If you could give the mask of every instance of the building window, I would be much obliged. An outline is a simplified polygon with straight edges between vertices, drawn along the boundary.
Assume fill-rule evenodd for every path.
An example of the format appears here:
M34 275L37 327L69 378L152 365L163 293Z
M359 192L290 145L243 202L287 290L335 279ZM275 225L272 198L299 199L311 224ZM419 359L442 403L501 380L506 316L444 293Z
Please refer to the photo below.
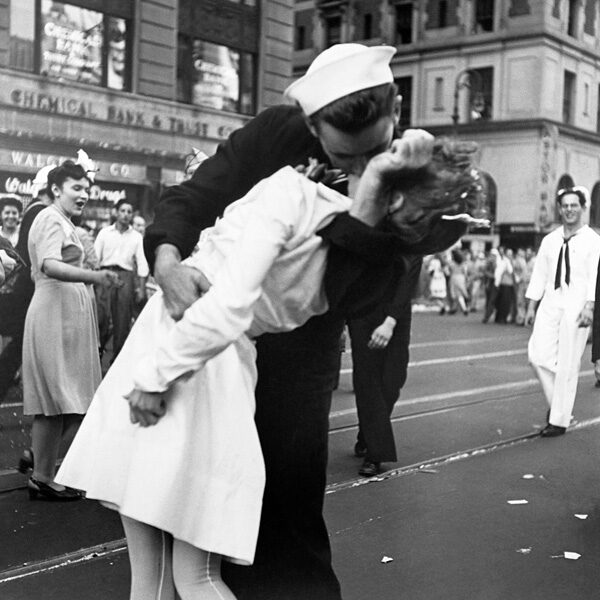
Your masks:
M584 86L584 105L583 114L586 116L590 115L589 114L589 101L590 87L589 83L585 83Z
M411 127L412 109L412 77L408 76L396 79L395 82L398 88L398 92L402 97L399 125L400 129L405 129Z
M256 71L254 55L225 46L198 39L192 39L180 35L178 47L178 65L177 100L190 104L246 114L253 114L255 110Z
M413 39L413 3L404 3L396 5L396 44L403 45L412 43Z
M364 15L363 24L363 39L370 39L373 37L372 33L372 29L373 19L372 14L368 13Z
M441 77L436 77L434 85L434 111L443 111L444 109L443 103L444 91L444 79Z
M567 19L567 33L569 36L576 37L577 31L577 20L578 0L568 0L567 8L568 12Z
M304 50L306 47L306 27L301 25L296 27L295 50Z
M471 76L470 81L469 94L470 108L469 121L482 120L488 120L492 119L493 113L493 67L485 67L487 68L472 69L469 71L477 73L475 76Z
M443 28L447 27L448 5L447 0L440 0L438 4L438 27Z
M477 0L475 8L475 33L493 31L494 27L494 0Z
M563 122L568 123L572 123L573 114L572 114L574 102L575 82L575 74L565 70L564 75L563 100L563 109L562 113Z
M119 90L129 89L130 22L126 18L61 2L46 0L36 3L30 0L11 0L10 19L9 67L35 72L51 78L77 82ZM34 30L38 32L37 36L33 35ZM39 11L34 10L37 3Z
M34 71L35 25L35 5L34 0L14 0L10 3L9 44L9 67L15 69L27 71Z
M341 42L341 31L342 23L341 16L338 15L334 16L330 16L325 18L325 36L326 48Z

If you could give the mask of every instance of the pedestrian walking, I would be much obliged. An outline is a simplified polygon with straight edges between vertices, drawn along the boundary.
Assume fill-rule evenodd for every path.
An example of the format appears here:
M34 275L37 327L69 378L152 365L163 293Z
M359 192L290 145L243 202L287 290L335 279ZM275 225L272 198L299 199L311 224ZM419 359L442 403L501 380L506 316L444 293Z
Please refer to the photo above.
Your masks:
M53 482L61 442L68 442L81 422L101 378L95 313L91 297L85 284L90 283L109 287L118 283L117 275L107 270L93 271L82 268L83 248L70 218L80 215L88 198L90 175L82 166L71 161L66 161L48 173L48 185L54 201L36 216L30 230L28 247L35 290L26 315L23 346L23 412L33 417L32 432L32 450L21 460L21 468L31 467L33 471L27 485L31 499L39 497L49 500L75 500L81 498L80 493Z
M514 277L512 261L512 250L499 247L494 277L494 284L497 291L495 300L496 310L495 323L505 324L508 322L514 298Z
M364 171L353 200L312 181L288 165L258 184L241 200L228 207L222 219L199 242L198 249L185 263L186 268L200 269L213 282L209 290L189 307L177 323L168 315L162 293L154 294L141 314L123 348L99 388L85 421L58 473L58 482L85 490L88 498L96 498L120 511L129 545L132 570L132 600L160 597L169 593L170 583L146 574L172 572L175 588L183 600L235 597L219 578L220 557L243 564L252 564L258 532L265 474L260 445L254 421L255 349L252 340L263 334L294 329L328 308L323 286L328 250L317 232L338 214L353 211L366 226L373 226L387 214L386 191L389 175L429 162L432 136L414 131L393 143L391 150L374 157ZM433 205L420 190L406 199L407 190L397 189L403 205L388 217L388 228L404 241L403 226L412 224L415 214L428 215L420 225L420 249L453 243L461 231L438 218L446 211L454 213L475 205L476 187L465 169L464 155L459 162L464 181L455 189L440 193ZM172 550L165 545L165 533L172 537Z
M407 377L412 310L412 299L421 271L422 259L418 257L409 258L406 276L400 279L392 301L383 303L367 315L350 319L348 323L352 353L352 378L358 417L358 433L354 451L356 456L364 459L358 474L365 476L375 476L381 472L381 463L397 461L397 456L394 435L390 418L395 404Z
M95 251L102 269L109 269L118 275L121 285L109 288L100 286L96 290L100 336L100 351L103 355L112 336L112 361L117 356L130 330L136 303L140 303L144 295L145 281L149 273L148 264L144 255L142 235L131 226L133 215L133 205L124 198L116 204L117 219L114 224L100 230L95 241Z
M486 324L496 311L496 304L498 292L498 288L496 284L496 271L497 265L500 259L500 254L496 248L492 248L487 255L483 272L483 276L485 295L485 303L484 314L482 322Z
M527 324L533 323L533 329L528 346L529 361L540 382L545 397L549 407L547 424L541 432L542 437L552 437L564 434L571 421L577 386L581 358L585 348L593 315L597 269L600 252L600 237L582 221L588 194L584 187L560 189L556 198L562 225L542 239L526 295L529 301L526 317Z
M441 254L435 254L430 260L428 264L428 271L430 278L429 288L430 294L430 299L440 307L440 314L445 314L449 308L447 301L448 294L447 289L447 281L445 269L445 262Z
M459 308L465 316L469 314L469 296L467 286L467 276L465 260L462 252L459 249L455 248L450 251L449 272L449 279L450 289L449 294L451 302L450 314L455 314Z

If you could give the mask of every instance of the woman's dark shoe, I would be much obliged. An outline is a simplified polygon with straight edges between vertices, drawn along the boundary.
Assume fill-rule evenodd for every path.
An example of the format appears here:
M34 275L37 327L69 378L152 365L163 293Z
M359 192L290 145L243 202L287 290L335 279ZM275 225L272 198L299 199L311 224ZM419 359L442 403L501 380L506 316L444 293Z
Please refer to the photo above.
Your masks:
M82 499L82 494L78 491L71 488L66 488L63 490L57 490L45 483L30 477L27 484L28 491L30 500L34 500L40 497L40 499L51 501L72 501Z
M382 471L380 462L374 462L367 458L365 458L361 467L358 472L360 476L361 475L367 477L372 477L377 475L381 473Z
M34 466L34 461L33 452L31 448L24 450L23 455L20 459L19 463L17 468L20 473L26 474L32 471Z

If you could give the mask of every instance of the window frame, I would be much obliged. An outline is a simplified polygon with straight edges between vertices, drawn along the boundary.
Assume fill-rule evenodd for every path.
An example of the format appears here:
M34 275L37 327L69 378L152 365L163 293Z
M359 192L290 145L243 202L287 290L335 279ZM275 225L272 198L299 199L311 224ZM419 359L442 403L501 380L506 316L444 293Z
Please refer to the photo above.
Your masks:
M133 30L134 25L133 10L130 5L123 6L122 2L118 3L113 0L101 0L101 7L97 6L98 2L92 2L88 0L51 0L58 3L95 12L102 15L102 41L101 64L102 69L100 83L81 82L69 78L65 78L67 82L90 86L95 89L102 89L119 92L130 92L132 88ZM122 88L108 87L108 71L109 37L110 31L108 24L110 18L121 19L126 22L125 47L125 58ZM33 0L34 37L33 42L33 64L31 69L23 69L10 65L10 47L7 67L11 70L24 73L28 73L47 78L51 81L60 79L42 71L42 45L43 33L42 10L42 0ZM10 13L12 2L20 2L24 0L10 0L8 8ZM10 39L10 24L9 26L9 41ZM105 9L110 9L109 13Z
M241 115L255 115L257 110L258 59L256 54L243 49L184 33L179 32L177 38L178 47L177 54L177 89L176 102L200 108L210 108ZM192 101L194 80L193 55L194 41L202 42L224 47L239 53L238 86L238 97L235 110L226 109L219 109L203 104L197 104ZM242 110L245 87L247 80L247 64L244 57L250 58L252 64L251 85L252 90L251 99L251 108L247 111ZM187 56L186 64L182 66L180 62L180 48L185 45ZM179 95L180 75L181 73L185 84L185 98Z

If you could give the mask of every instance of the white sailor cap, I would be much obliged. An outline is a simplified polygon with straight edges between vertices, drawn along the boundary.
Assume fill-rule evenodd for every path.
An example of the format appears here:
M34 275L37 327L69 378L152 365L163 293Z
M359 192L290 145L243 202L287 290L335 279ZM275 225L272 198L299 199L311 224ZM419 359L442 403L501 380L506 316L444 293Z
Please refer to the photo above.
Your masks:
M43 167L37 172L33 181L32 182L38 189L42 189L48 185L48 176L49 172L56 168L57 164L51 164Z
M285 96L298 102L305 114L309 116L334 101L358 91L393 82L393 74L389 64L396 50L393 46L375 46L371 47L354 43L336 44L325 50L314 59L304 76L291 84L284 92Z

